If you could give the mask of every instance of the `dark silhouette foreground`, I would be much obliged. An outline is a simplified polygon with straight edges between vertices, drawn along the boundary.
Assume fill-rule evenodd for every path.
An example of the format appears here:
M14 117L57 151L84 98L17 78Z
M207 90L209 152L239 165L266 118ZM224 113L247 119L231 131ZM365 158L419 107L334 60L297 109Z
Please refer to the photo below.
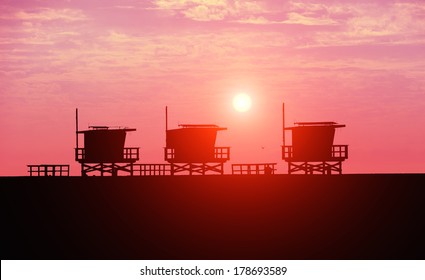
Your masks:
M261 175L108 177L0 177L2 224L1 259L423 259L425 255L422 226L424 217L425 175L380 174L371 175Z

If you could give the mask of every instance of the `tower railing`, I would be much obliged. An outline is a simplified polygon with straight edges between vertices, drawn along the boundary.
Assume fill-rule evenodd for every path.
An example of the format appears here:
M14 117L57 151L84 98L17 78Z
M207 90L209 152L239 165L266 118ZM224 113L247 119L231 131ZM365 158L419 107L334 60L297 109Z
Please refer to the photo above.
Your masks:
M230 147L215 147L214 155L215 159L229 160L230 158Z
M126 148L123 148L123 156L122 160L129 161L127 160L135 161L139 160L139 148L137 147L130 147ZM75 151L75 160L78 161L84 161L86 158L85 148L76 148Z
M137 147L130 147L128 148L124 148L123 155L123 159L126 160L139 160L139 148Z
M59 176L69 176L69 171L70 167L69 165L57 164L43 164L39 165L27 165L28 169L29 176L54 176L52 177Z
M254 164L232 164L232 174L235 175L255 175L266 174L264 175L270 174L274 174L275 170L276 163L256 163Z
M132 176L162 176L171 175L171 165L169 164L134 164L132 168Z
M347 159L348 157L348 145L332 145L331 154L331 160L340 160ZM294 151L293 146L282 146L282 157L283 159L288 161L293 160L297 160L294 156ZM328 159L323 159L326 160L330 160Z
M222 161L226 161L230 159L230 147L214 147L214 160ZM173 161L175 158L175 149L173 148L164 147L164 157L165 161Z

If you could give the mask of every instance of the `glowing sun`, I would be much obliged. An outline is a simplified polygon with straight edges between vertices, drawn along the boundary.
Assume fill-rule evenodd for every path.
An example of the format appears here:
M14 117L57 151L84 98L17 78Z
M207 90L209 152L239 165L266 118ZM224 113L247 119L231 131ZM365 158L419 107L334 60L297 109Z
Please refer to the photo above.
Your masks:
M236 95L233 99L233 105L234 109L240 112L244 112L248 111L251 107L252 103L250 96L244 93L243 93Z

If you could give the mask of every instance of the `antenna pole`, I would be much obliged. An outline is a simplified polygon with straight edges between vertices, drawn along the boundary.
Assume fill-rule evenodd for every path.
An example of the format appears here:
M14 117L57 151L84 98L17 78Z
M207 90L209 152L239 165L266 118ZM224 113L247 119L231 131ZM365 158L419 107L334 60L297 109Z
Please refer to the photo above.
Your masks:
M79 148L78 137L78 108L76 108L76 146L77 150Z
M166 132L168 129L168 106L166 106L165 109L165 117L166 121L165 119L166 128Z
M283 129L282 133L284 134L282 134L283 146L285 146L285 107L283 102L282 104L282 123Z

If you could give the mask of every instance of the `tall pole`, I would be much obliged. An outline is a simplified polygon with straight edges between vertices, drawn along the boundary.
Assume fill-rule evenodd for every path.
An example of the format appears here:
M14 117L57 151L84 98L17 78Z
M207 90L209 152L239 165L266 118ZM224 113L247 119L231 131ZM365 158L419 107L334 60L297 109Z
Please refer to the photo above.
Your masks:
M285 146L285 107L283 102L282 104L282 126L283 130L282 132L283 134L282 133L283 146Z
M166 131L168 130L168 106L166 106L165 109L165 117Z
M78 137L78 108L76 108L76 146L77 150L79 148Z

